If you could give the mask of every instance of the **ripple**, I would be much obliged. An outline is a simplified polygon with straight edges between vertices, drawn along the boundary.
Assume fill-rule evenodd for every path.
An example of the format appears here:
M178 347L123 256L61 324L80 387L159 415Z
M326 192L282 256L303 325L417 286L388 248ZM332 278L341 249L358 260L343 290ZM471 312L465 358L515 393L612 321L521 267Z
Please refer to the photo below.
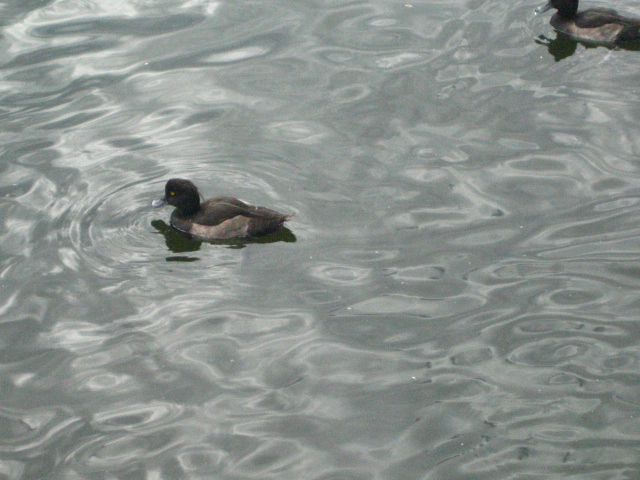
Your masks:
M298 292L298 296L302 299L305 304L312 306L334 306L342 301L342 297L338 292L325 289L317 289L314 288Z
M640 390L637 385L623 385L616 389L615 395L619 399L626 404L636 407L640 407ZM636 373L637 371L637 365L636 367Z
M87 322L59 321L48 333L41 335L48 345L57 345L62 348L78 353L89 350L93 350L103 345L104 341L110 337L110 332L106 331L103 327Z
M308 327L312 325L313 321L313 316L306 312L297 312L284 312L280 314L270 314L247 312L226 312L224 316L228 319L225 330L229 335L247 335L251 336L255 335L276 334L286 331L290 332L297 331L306 331Z
M472 310L479 307L485 303L484 299L470 295L465 295L455 296L448 298L424 298L413 296L398 294L389 294L359 302L348 307L345 309L350 313L367 315L378 314L382 315L394 313L395 314L402 313L427 317L433 317L453 315L466 311Z
M424 375L424 362L412 362L396 352L368 351L356 348L351 348L346 345L324 341L306 344L296 350L296 362L306 367L305 376L309 378L321 378L323 382L331 382L337 384L349 384L370 385L380 388L396 384L400 378L413 378ZM320 404L314 408L322 408ZM333 416L328 411L326 415ZM311 397L309 401L315 401Z
M140 179L127 184L98 187L89 191L72 189L64 196L59 196L48 208L54 218L55 232L58 239L57 255L62 265L75 272L89 272L103 279L116 279L129 278L127 282L112 285L108 291L113 294L124 289L129 291L148 292L157 289L159 278L146 272L155 268L148 260L153 259L165 261L167 254L167 246L172 247L174 242L183 239L188 242L184 235L179 234L177 239L173 239L174 230L170 229L165 235L152 227L152 218L159 216L167 216L169 211L152 210L150 204L155 192L162 192L162 184ZM225 248L213 251L205 261L238 264L243 258ZM218 269L208 269L207 277L223 279L228 269L220 265ZM181 277L173 287L177 288L188 278ZM119 169L118 162L112 164Z
M133 403L120 407L108 410L104 410L94 415L91 424L97 429L103 431L132 431L134 432L152 429L177 421L185 412L184 408L176 404L164 402L154 402L147 404L137 404Z
M376 477L373 472L365 472L358 470L341 469L330 472L321 474L318 476L313 478L313 480L371 480Z
M633 254L634 250L632 244L640 232L640 223L635 214L637 198L622 197L617 199L609 198L595 202L580 205L563 212L562 218L555 219L551 216L546 227L522 244L523 248L537 250L537 255L543 258L570 258L599 257L613 259L624 258Z
M205 328L210 333L212 328L218 328L220 332L233 337L248 339L252 337L265 339L269 336L278 336L286 333L290 335L307 332L314 323L314 316L308 312L296 310L266 313L262 311L224 310L218 312L215 317L207 317L186 323L179 330L185 334L195 332L202 336L201 329ZM211 339L217 342L221 339Z
M364 99L372 93L371 88L365 85L351 85L333 89L331 93L333 100L339 103L344 103L357 102Z
M79 389L84 389L89 391L104 392L117 392L122 393L129 392L129 393L139 386L132 376L124 374L118 374L99 370L97 371L92 371L85 376L88 378L79 384Z
M300 472L304 471L303 466L307 463L308 455L308 449L302 447L302 443L297 441L282 439L272 439L240 460L236 466L239 473L246 472L252 474L257 474L266 476L277 475L282 471L286 471L295 474L296 471Z
M603 371L604 370L614 371L618 373L622 372L631 373L637 372L637 370L640 365L640 353L633 351L621 351L603 359L602 364Z
M0 465L0 473L8 480L18 480L24 478L24 474L27 467L25 463L18 461L8 460L4 460Z
M288 43L288 36L277 32L257 35L244 39L240 42L229 45L224 48L220 48L201 50L192 53L184 52L178 55L173 53L161 59L145 63L144 70L156 72L165 72L171 70L181 70L189 68L218 66L269 56Z
M84 425L80 417L71 416L64 412L51 409L37 409L33 408L26 411L4 409L0 410L0 430L3 434L0 443L0 452L7 453L18 453L31 456L39 454L47 448L78 431Z
M371 273L370 269L340 264L318 264L311 269L311 275L321 280L331 283L343 285L361 285L367 283L371 280Z
M380 17L384 15L382 7L379 12L372 7L361 7L343 8L337 11L328 13L323 20L317 34L322 37L325 43L333 44L343 47L353 48L361 50L372 50L381 51L387 49L402 49L410 46L415 34L408 29L394 27L396 22L393 18Z
M225 338L217 338L213 336L205 343L190 343L184 344L184 340L170 346L170 350L174 353L168 357L176 364L187 365L198 370L207 378L212 381L219 381L226 377L232 377L241 371L244 366L244 362L240 352L240 347L237 343Z
M637 470L638 402L637 293L640 287L638 192L637 73L632 54L580 47L576 57L550 66L529 37L532 17L526 6L492 15L489 1L398 3L319 0L308 2L212 2L207 0L86 2L33 1L4 4L0 111L6 123L1 151L0 344L3 404L22 407L0 410L0 477L121 478L312 478L316 480L362 480L372 478L496 478L630 475ZM290 196L307 238L294 244L259 244L240 249L188 240L166 224L171 211L148 208L171 175L198 179L206 196L229 193L279 209Z
M494 352L489 348L478 348L474 349L465 349L465 351L451 355L451 364L459 366L466 366L482 364L494 358L495 356Z
M136 434L117 435L109 434L103 435L96 439L83 444L70 455L71 466L93 472L102 471L106 468L113 469L121 469L134 464L139 464L176 445L179 439L175 430L165 428L156 430L151 434L146 435Z
M81 43L52 47L45 47L26 53L16 55L5 64L0 66L0 69L12 69L22 67L30 66L46 62L55 62L53 61L95 53L102 52L116 48L120 43L114 40L90 41L83 40Z
M588 355L593 355L598 348L598 343L588 339L545 339L520 346L507 357L509 361L516 364L540 367L559 366L570 364Z
M389 269L391 273L391 276L400 281L427 281L440 279L444 276L446 271L444 267L429 265L420 265L418 266L413 266L394 269Z
M484 228L480 231L470 234L460 236L453 241L454 245L473 246L486 245L490 244L493 245L500 242L509 240L519 235L521 231L516 227L510 229L502 228Z
M55 23L39 26L31 30L31 34L36 37L47 38L52 38L63 36L94 35L98 34L115 35L151 36L164 34L191 27L207 19L204 15L190 14L174 14L167 16L130 18L126 17L93 18Z
M601 293L584 291L577 290L566 289L552 294L549 297L551 301L559 305L563 305L571 306L594 302L603 296Z
M118 270L122 268L133 272L136 268L135 263L147 260L149 253L148 245L151 239L149 221L150 210L146 204L150 195L143 190L148 190L148 184L139 181L128 188L116 187L106 191L95 191L81 202L73 202L65 201L69 206L62 216L59 222L61 226L60 235L68 237L74 248L60 247L59 254L63 262L68 268L76 269L89 265L94 273L104 277L118 276Z
M386 69L390 69L395 68L406 65L419 62L424 61L425 57L422 55L414 53L402 53L395 55L389 56L385 56L376 60L376 64L379 68Z
M517 324L514 328L515 332L526 334L537 334L548 333L567 332L585 330L594 330L593 323L580 318L570 317L561 317L549 318L549 316L539 317L524 317L518 320ZM591 323L591 328L588 327Z
M548 380L548 385L555 386L563 386L567 385L572 386L584 386L584 381L578 377L574 375L563 373L552 376Z
M367 263L380 262L396 258L401 253L397 250L373 249L351 249L347 248L342 250L341 248L340 255L345 258Z
M108 110L98 110L93 112L86 112L68 115L51 122L47 122L42 124L37 127L43 130L56 130L76 127L100 118L110 113Z
M192 473L210 473L220 471L224 465L223 460L226 456L224 451L210 447L203 446L183 447L180 452L176 454L177 460L184 471Z
M320 143L323 139L329 135L329 130L325 127L321 125L308 122L295 122L290 121L286 122L279 122L270 124L266 128L266 133L268 137L285 141L308 145Z
M241 61L267 55L270 51L270 49L264 46L248 46L244 47L238 48L212 54L204 58L203 60L208 63L222 64Z

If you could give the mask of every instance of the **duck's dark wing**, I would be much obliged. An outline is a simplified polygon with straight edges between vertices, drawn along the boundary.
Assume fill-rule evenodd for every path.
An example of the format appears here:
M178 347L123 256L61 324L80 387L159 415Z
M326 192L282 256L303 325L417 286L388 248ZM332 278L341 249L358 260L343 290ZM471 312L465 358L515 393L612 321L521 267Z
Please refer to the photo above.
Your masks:
M640 40L640 20L625 26L618 35L617 42L631 42Z
M617 24L618 25L631 25L640 23L640 22L635 19L627 18L620 16L617 11L611 9L601 8L593 8L579 12L574 19L576 27L581 28L600 28L607 25Z
M218 225L227 220L240 216L254 219L260 223L264 222L277 223L283 223L291 215L284 215L272 210L262 207L255 206L233 197L219 197L208 200L203 203L200 211L192 221L201 225L212 226Z

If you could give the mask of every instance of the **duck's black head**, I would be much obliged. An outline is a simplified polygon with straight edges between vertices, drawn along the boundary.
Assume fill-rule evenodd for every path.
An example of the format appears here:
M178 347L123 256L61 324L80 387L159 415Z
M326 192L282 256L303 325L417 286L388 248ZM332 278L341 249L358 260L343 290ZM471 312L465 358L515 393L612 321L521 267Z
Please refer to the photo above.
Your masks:
M200 196L197 188L191 181L183 179L171 179L167 181L165 188L165 199L168 204L174 206L184 215L189 215L197 213L200 209Z
M578 7L578 0L549 0L547 4L536 9L537 13L541 13L553 8L557 9L560 15L564 17L571 18L577 15Z

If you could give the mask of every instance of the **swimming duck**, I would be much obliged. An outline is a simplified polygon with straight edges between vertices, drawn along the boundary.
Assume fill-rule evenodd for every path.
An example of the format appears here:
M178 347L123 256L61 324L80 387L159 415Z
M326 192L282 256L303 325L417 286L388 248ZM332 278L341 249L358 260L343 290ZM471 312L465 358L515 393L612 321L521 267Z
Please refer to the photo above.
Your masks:
M165 188L165 196L151 203L153 207L160 207L168 204L176 207L171 215L170 224L175 228L181 231L204 239L215 240L245 239L271 233L282 227L293 214L283 214L264 207L255 206L233 197L217 197L201 202L201 198L197 187L189 180L173 178L167 181Z
M536 13L542 13L552 8L558 9L549 22L555 30L571 36L579 40L595 43L616 45L623 43L640 39L640 19L624 17L618 14L615 10L604 8L592 8L578 12L578 0L550 0L547 4L537 8Z

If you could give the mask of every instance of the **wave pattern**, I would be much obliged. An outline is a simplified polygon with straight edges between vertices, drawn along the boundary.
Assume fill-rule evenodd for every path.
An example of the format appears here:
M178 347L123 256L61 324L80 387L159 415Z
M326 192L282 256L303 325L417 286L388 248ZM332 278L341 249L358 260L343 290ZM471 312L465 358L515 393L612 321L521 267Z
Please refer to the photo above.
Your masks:
M10 479L181 478L374 479L635 478L639 477L638 322L638 169L637 52L531 40L550 27L526 5L506 5L496 1L399 3L333 0L257 2L164 1L123 0L116 2L8 2L1 7L0 100L0 369L0 477ZM229 194L295 214L290 224L297 241L220 246L188 238L167 225L170 212L148 208L170 177L192 178L207 196Z

